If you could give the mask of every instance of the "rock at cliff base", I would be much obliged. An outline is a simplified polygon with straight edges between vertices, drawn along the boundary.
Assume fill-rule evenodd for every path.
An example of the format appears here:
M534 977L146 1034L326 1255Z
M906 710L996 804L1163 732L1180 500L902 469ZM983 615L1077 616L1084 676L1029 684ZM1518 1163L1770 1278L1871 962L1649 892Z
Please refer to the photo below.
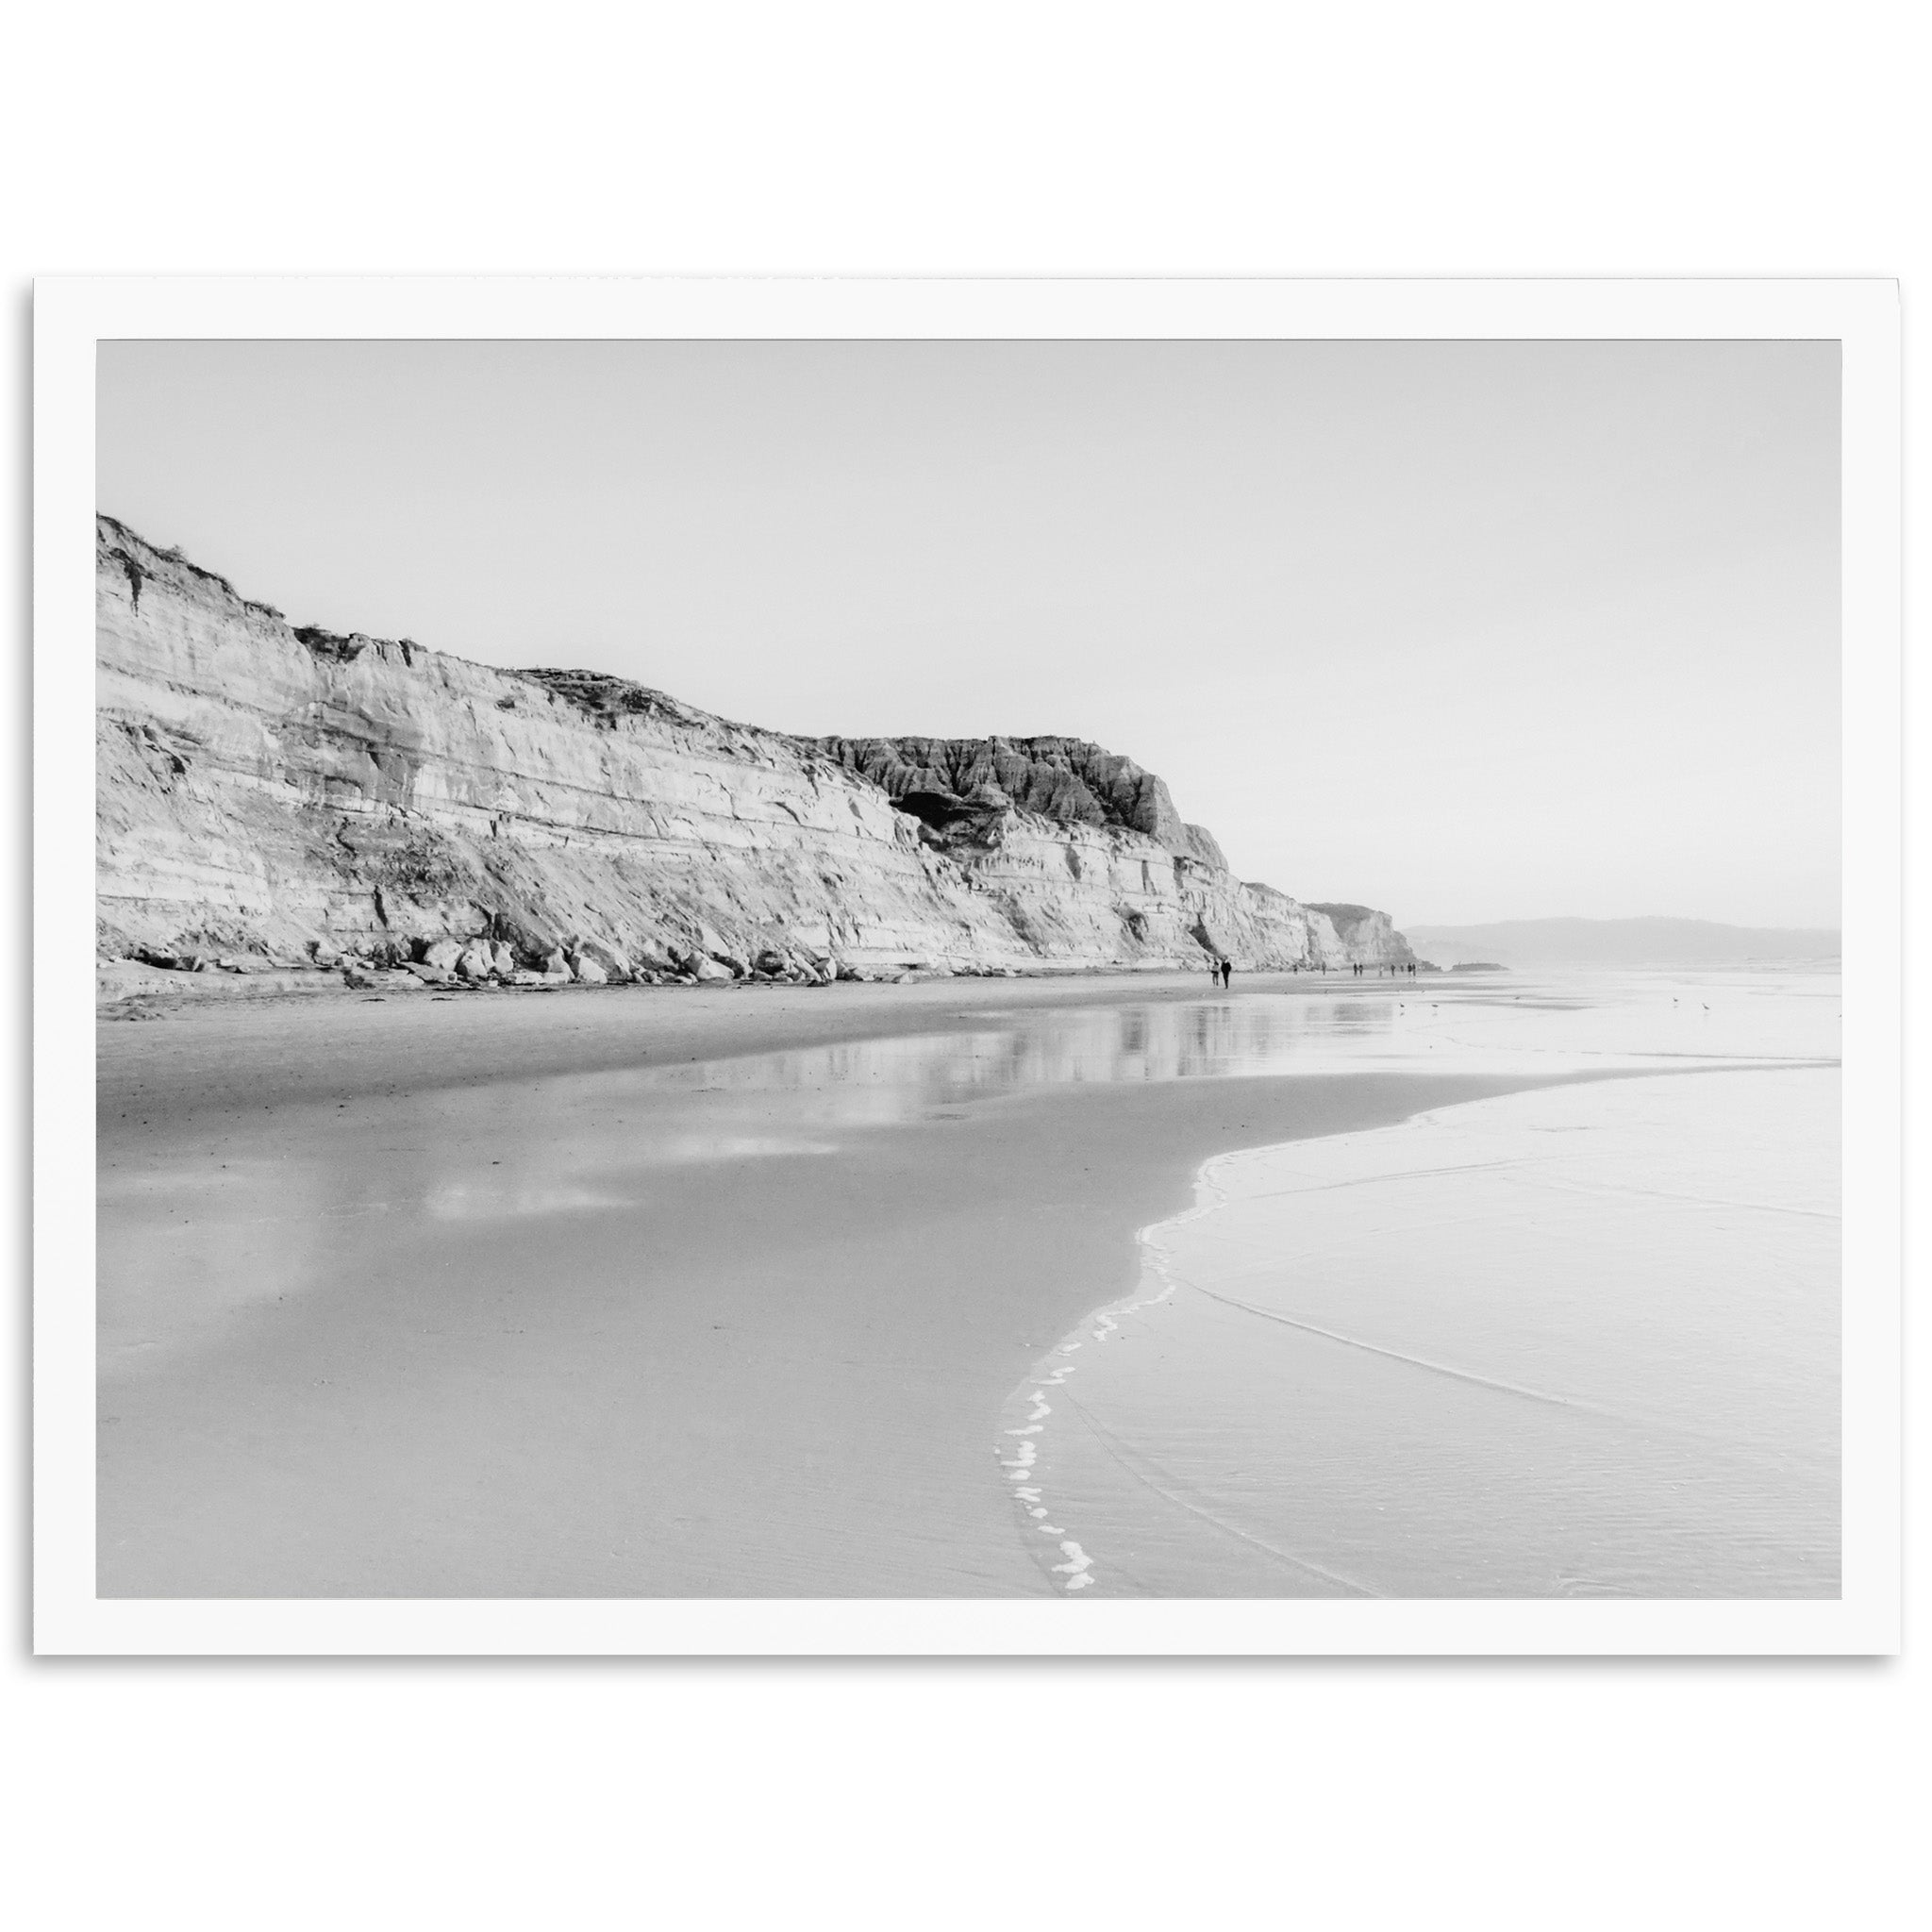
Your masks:
M616 948L595 940L586 940L579 942L575 951L574 959L589 959L601 968L607 980L612 983L619 983L632 977L628 962Z
M603 966L595 958L581 953L573 963L575 977L580 984L600 985L608 983L609 976Z

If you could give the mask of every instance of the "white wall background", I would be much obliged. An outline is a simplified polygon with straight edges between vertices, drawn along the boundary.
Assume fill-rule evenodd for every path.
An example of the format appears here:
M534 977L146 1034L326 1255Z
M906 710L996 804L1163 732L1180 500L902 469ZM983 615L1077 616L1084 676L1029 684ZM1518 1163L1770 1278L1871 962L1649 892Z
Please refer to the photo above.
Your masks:
M1906 277L1909 366L1932 260L1921 191L1932 158L1906 7L1696 4L1254 7L440 8L39 7L12 25L0 142L15 372L3 399L14 451L25 451L27 275L82 270L1890 274ZM1926 1659L1856 1665L1053 1667L35 1666L25 1658L24 1425L8 1433L14 1622L1 1689L10 1899L31 1925L1161 1924L1885 1925L1924 1915ZM28 475L23 454L0 476L9 605L25 636ZM8 904L22 904L24 841L7 842ZM8 1326L11 1390L26 1388L19 1321ZM1924 401L1907 381L1911 453L1924 454Z

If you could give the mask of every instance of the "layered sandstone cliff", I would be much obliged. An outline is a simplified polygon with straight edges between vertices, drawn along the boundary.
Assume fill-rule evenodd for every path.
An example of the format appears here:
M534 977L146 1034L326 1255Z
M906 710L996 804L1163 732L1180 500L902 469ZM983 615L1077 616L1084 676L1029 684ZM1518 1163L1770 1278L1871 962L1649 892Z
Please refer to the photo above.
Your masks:
M1309 902L1307 910L1328 917L1350 958L1372 962L1399 961L1407 963L1414 958L1405 936L1394 928L1389 913L1355 904Z
M472 974L594 977L869 974L915 967L984 972L1050 968L1199 966L1210 949L1251 968L1409 957L1383 914L1341 931L1327 913L1230 875L1210 835L1181 822L1163 783L1133 763L1076 741L804 740L728 723L642 687L589 672L499 671L399 641L295 627L220 577L104 517L97 520L98 947L108 958L291 964L346 955L378 962L431 958Z
M1041 737L994 740L894 739L824 739L818 742L848 768L874 780L904 808L941 830L989 814L1013 809L1067 824L1119 828L1142 833L1174 856L1193 858L1215 869L1226 870L1225 856L1206 827L1182 823L1164 782L1131 760L1082 741Z

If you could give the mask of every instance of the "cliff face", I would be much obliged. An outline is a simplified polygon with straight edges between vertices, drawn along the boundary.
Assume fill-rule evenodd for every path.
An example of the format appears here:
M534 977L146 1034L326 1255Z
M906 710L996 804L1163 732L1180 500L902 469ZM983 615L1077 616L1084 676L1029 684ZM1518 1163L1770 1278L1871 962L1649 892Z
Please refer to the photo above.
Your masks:
M1057 738L952 740L919 738L850 740L831 737L818 742L845 766L874 780L899 805L938 828L1008 808L1067 824L1141 832L1169 852L1225 871L1227 861L1206 827L1183 824L1163 781L1129 759L1085 741Z
M292 962L342 951L377 960L420 958L432 943L482 938L494 971L540 967L581 976L874 974L914 965L978 972L1061 966L1200 966L1208 946L1249 967L1391 957L1388 921L1352 942L1325 913L1231 877L1208 834L1181 823L1162 782L1131 762L1075 741L806 741L726 723L639 686L588 672L500 672L402 641L294 626L220 578L104 517L97 521L98 946L108 957L211 955Z
M1373 962L1410 963L1416 958L1405 936L1394 928L1388 913L1357 905L1335 903L1309 904L1307 910L1327 916L1351 958Z

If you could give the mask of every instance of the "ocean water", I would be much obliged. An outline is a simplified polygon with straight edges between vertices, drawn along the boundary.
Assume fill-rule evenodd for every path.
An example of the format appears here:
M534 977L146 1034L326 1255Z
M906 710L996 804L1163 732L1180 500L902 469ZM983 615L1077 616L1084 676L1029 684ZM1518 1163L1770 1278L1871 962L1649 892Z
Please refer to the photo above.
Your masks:
M1835 1597L1840 1580L1839 988L1835 974L1763 973L1579 976L1527 984L1511 975L1407 997L1368 1034L1325 1040L1312 1060L1614 1072L1623 1076L1441 1108L1391 1127L1225 1155L1206 1164L1188 1211L1142 1229L1141 1281L1047 1351L1008 1402L994 1445L1021 1533L1057 1589L1088 1596Z

